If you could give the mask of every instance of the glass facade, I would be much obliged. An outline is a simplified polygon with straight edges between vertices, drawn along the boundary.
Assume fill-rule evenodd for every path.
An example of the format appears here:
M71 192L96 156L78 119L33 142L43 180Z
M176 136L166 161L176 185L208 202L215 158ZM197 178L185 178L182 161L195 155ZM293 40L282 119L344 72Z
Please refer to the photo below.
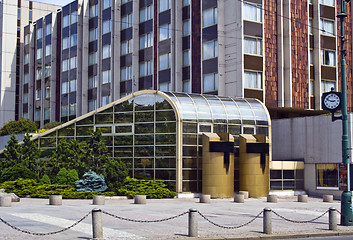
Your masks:
M55 148L60 138L74 138L84 141L88 139L93 131L100 129L103 134L103 138L108 147L111 158L120 158L126 163L130 170L130 176L137 178L152 179L161 179L165 181L178 192L201 192L201 181L202 133L209 132L230 132L235 138L237 147L240 133L263 134L268 135L270 122L268 112L262 103L254 99L238 99L208 95L165 92L150 90L143 90L132 94L126 97L41 134L35 138L42 153L42 158L46 158Z

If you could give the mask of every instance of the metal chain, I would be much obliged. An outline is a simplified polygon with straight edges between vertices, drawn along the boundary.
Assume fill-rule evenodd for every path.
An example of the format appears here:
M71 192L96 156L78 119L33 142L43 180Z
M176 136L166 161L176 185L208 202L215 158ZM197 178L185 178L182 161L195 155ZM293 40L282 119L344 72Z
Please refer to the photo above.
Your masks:
M327 213L330 211L328 210L326 211L322 214L321 215L310 220L298 221L289 219L283 216L272 210L271 210L275 215L287 221L294 223L308 223L313 222L318 219L322 217Z
M216 223L212 221L202 214L201 212L197 211L202 218L203 218L207 221L215 226L226 229L237 229L245 226L250 224L251 223L260 216L263 212L264 211L262 211L252 219L250 221L238 226L224 226Z
M335 211L339 213L339 214L344 216L339 210L335 209Z
M92 212L90 212L86 214L86 215L76 222L68 227L65 228L57 231L45 233L39 233L33 232L26 230L24 230L12 225L0 217L0 221L2 222L13 229L21 232L24 233L32 235L40 236L44 236L56 234L66 231L72 228L81 222L88 217L91 213Z
M110 216L118 219L132 222L147 223L154 223L166 221L174 219L182 216L189 213L189 211L184 212L178 215L177 215L170 217L162 219L152 220L139 220L123 217L118 216L107 212L102 210L102 214L103 213Z

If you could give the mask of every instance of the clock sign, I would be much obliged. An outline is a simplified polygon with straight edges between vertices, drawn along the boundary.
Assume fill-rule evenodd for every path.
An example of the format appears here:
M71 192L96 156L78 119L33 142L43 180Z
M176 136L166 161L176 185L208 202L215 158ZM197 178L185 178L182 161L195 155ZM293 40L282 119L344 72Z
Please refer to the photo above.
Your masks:
M339 92L331 91L329 92L323 93L322 98L322 106L324 110L329 110L327 111L335 112L341 109L341 93Z

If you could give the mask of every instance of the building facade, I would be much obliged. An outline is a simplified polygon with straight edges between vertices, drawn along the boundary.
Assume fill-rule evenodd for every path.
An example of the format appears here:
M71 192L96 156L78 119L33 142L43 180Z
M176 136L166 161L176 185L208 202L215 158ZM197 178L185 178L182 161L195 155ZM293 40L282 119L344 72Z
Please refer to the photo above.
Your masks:
M21 55L21 49L23 46L24 40L23 27L33 22L44 15L56 10L60 7L58 6L25 0L20 0L16 1L12 0L2 0L0 3L0 126L1 126L11 120L17 119L19 114L19 108L20 100L23 96L20 97L20 71L23 67Z
M339 25L336 16L340 9L340 3L333 0L298 1L292 0L250 0L246 1L230 0L113 0L89 1L77 0L65 6L59 11L47 15L25 27L25 38L30 40L23 46L23 64L21 64L21 77L19 107L20 116L28 117L41 125L51 121L65 122L91 111L138 90L150 89L168 91L215 94L220 96L253 97L263 101L270 110L275 112L279 109L321 109L321 95L333 87L340 90L339 36ZM348 94L348 108L352 109L351 8L347 5L346 33ZM49 38L42 33L48 28L52 31Z

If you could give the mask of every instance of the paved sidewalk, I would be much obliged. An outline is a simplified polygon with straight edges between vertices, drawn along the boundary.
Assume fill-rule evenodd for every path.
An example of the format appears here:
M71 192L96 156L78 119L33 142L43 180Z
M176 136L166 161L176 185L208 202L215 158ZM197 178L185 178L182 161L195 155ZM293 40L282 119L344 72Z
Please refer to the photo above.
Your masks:
M92 205L92 200L63 200L63 206L48 206L48 199L36 199L24 198L18 203L12 203L11 207L0 207L0 217L12 225L24 230L42 233L57 231L73 224L95 208L99 208L111 214L121 217L139 220L155 220L172 217L187 211L191 208L195 208L207 218L217 224L230 227L241 225L250 221L266 207L289 219L300 221L310 220L323 214L332 206L340 211L340 202L326 203L317 198L309 198L307 203L296 202L296 197L278 198L278 203L267 203L265 198L254 198L246 199L244 203L235 203L230 199L212 199L210 204L198 203L198 199L174 199L148 200L146 205L133 204L133 200L106 200L106 204L101 206ZM325 236L348 234L353 235L353 227L338 226L338 231L328 231L328 225L328 213L321 218L311 223L295 223L284 220L274 215L272 219L273 235L262 234L262 215L246 226L235 229L225 229L212 225L198 214L199 235L201 239L281 239L290 237ZM104 239L188 239L188 214L166 221L155 223L142 223L120 220L103 213ZM48 236L36 236L23 233L13 229L0 221L0 240L6 239L17 240L58 239L62 240L83 239L88 239L92 238L91 214L86 219L68 231ZM338 224L340 219L338 213Z

